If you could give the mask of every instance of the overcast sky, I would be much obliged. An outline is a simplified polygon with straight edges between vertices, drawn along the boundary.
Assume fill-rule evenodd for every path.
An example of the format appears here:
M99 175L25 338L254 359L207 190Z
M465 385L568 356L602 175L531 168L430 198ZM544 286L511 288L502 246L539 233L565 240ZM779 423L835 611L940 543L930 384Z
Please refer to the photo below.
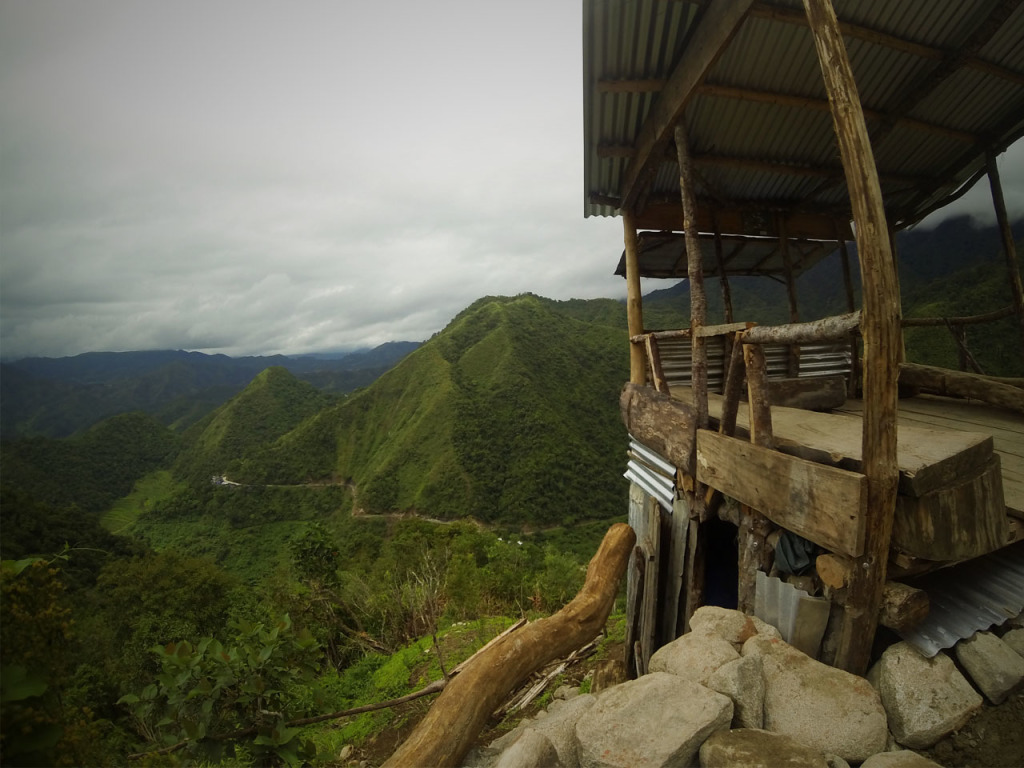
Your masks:
M623 280L611 276L622 244L618 219L583 219L581 24L579 0L357 2L348 0L286 2L163 0L0 0L0 354L62 356L88 351L178 348L232 354L302 353L425 339L481 295L532 292L559 299L625 295ZM1018 145L1015 160L1001 163L1009 204L1024 212L1024 187L1016 186L1024 161ZM992 218L987 184L960 206Z

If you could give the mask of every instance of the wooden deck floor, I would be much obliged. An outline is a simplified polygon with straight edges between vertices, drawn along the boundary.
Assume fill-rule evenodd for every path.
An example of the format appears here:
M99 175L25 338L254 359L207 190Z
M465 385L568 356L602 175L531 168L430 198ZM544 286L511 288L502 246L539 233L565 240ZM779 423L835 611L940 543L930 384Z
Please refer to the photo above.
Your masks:
M988 452L983 439L991 437L993 450L1000 456L1005 501L1009 516L1024 519L1024 416L1006 410L956 399L924 395L900 400L898 459L901 471L901 491L916 495L957 475L961 463L972 467L976 456ZM776 406L772 406L772 418L777 446L782 450L813 460L855 470L860 461L862 402L851 398L842 408L830 413L820 413ZM709 394L709 411L714 427L721 413L722 396ZM692 403L692 391L687 387L676 387L671 390L673 398ZM737 422L737 434L746 435L747 425L746 406L740 406Z
M1004 495L1008 513L1013 516L1024 519L1024 416L1007 410L960 400L923 395L899 401L898 421L900 425L953 430L992 435L993 449L1000 456ZM862 401L849 399L840 412L859 416L862 412Z

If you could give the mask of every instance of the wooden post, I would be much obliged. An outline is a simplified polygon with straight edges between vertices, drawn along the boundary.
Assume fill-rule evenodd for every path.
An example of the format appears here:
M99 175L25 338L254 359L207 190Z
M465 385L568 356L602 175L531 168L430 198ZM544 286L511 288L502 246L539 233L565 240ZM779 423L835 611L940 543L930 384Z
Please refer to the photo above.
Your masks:
M697 429L706 428L708 421L706 343L699 330L706 324L706 298L703 279L703 258L697 230L697 207L693 189L692 166L686 133L682 124L677 122L674 131L680 175L680 182L690 295L691 299L692 386L697 417Z
M726 262L724 256L720 229L717 219L713 214L714 240L714 245L719 274L720 286L722 294L724 315L724 323L729 324L734 323L734 315L731 294L731 289L726 269ZM733 353L733 348L735 339L733 334L728 334L725 338L724 358L730 359Z
M717 220L714 220L714 243L717 263L718 265L724 312L724 323L729 324L734 323L734 315L731 294L731 289L726 270L726 266L720 232Z
M853 287L849 253L847 243L845 239L839 239L839 245L844 285L848 312L853 312L856 308L854 291Z
M697 229L697 207L693 187L692 165L686 132L680 121L673 127L680 175L680 186L691 303L691 378L697 431L708 426L708 403L706 341L699 331L706 325L706 300L703 281L703 260ZM690 618L703 601L705 569L705 556L703 523L706 516L704 489L694 476L693 489L686 494L691 516L687 538L686 591L686 605L683 617L684 630L688 631Z
M771 530L771 523L762 513L743 503L740 508L740 521L738 535L738 587L737 602L739 610L753 614L755 601L756 571L761 570L767 573L771 566L766 539ZM772 448L774 444L766 375L767 366L763 350L760 345L742 344L747 378L750 436L752 443L767 448Z
M627 291L627 316L628 330L630 337L638 336L644 333L641 289L638 258L638 238L633 216L630 211L622 211L624 233ZM630 379L632 383L643 385L646 380L646 362L644 349L639 343L630 342Z
M791 257L789 250L788 237L785 218L780 215L777 220L779 246L784 266L789 308L790 323L794 324L799 323L799 315L796 288ZM791 378L795 378L799 375L800 349L798 345L791 345L788 350L788 368L787 375Z
M1003 247L1014 306L1017 317L1022 343L1024 347L1024 290L1019 269L1013 235L1009 223L995 155L991 150L987 154L987 168L993 201L1003 241Z
M841 262L848 312L853 312L856 308L855 297L852 280L849 251L845 237L839 236L840 227L836 224L836 230L839 242ZM859 378L859 348L858 337L852 333L849 339L851 354L851 368L847 388L850 396L856 396Z
M860 675L866 671L875 633L885 578L897 493L898 472L896 456L897 379L900 332L900 308L882 196L862 107L836 16L830 0L803 0L829 99L855 224L863 297L861 334L864 341L862 467L867 484L864 554L855 559L843 619L838 630L836 666Z
M893 272L895 279L895 288L897 300L900 304L900 313L902 317L901 303L902 299L900 284L898 250L895 231L890 225L888 228L889 243L892 255L893 265ZM905 362L906 358L905 338L901 321L899 331L898 363Z

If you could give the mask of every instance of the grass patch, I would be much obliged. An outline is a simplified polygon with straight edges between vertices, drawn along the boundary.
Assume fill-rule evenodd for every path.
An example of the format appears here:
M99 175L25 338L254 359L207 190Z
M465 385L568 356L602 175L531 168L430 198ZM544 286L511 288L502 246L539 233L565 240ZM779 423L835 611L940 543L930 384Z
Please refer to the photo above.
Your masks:
M112 507L101 515L100 524L107 530L115 534L126 534L140 516L152 509L158 502L171 497L180 486L174 481L170 470L159 470L146 475L135 482L132 492L116 501Z

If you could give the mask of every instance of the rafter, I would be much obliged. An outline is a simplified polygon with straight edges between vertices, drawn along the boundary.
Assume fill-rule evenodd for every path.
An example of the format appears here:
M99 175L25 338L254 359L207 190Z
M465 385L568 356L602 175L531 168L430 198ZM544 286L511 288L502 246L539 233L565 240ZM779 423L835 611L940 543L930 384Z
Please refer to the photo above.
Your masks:
M636 152L627 169L621 190L623 207L633 207L641 187L645 185L671 139L674 127L698 85L724 49L742 22L753 0L718 0L706 7L694 31L691 42L662 90L639 132L636 143Z

